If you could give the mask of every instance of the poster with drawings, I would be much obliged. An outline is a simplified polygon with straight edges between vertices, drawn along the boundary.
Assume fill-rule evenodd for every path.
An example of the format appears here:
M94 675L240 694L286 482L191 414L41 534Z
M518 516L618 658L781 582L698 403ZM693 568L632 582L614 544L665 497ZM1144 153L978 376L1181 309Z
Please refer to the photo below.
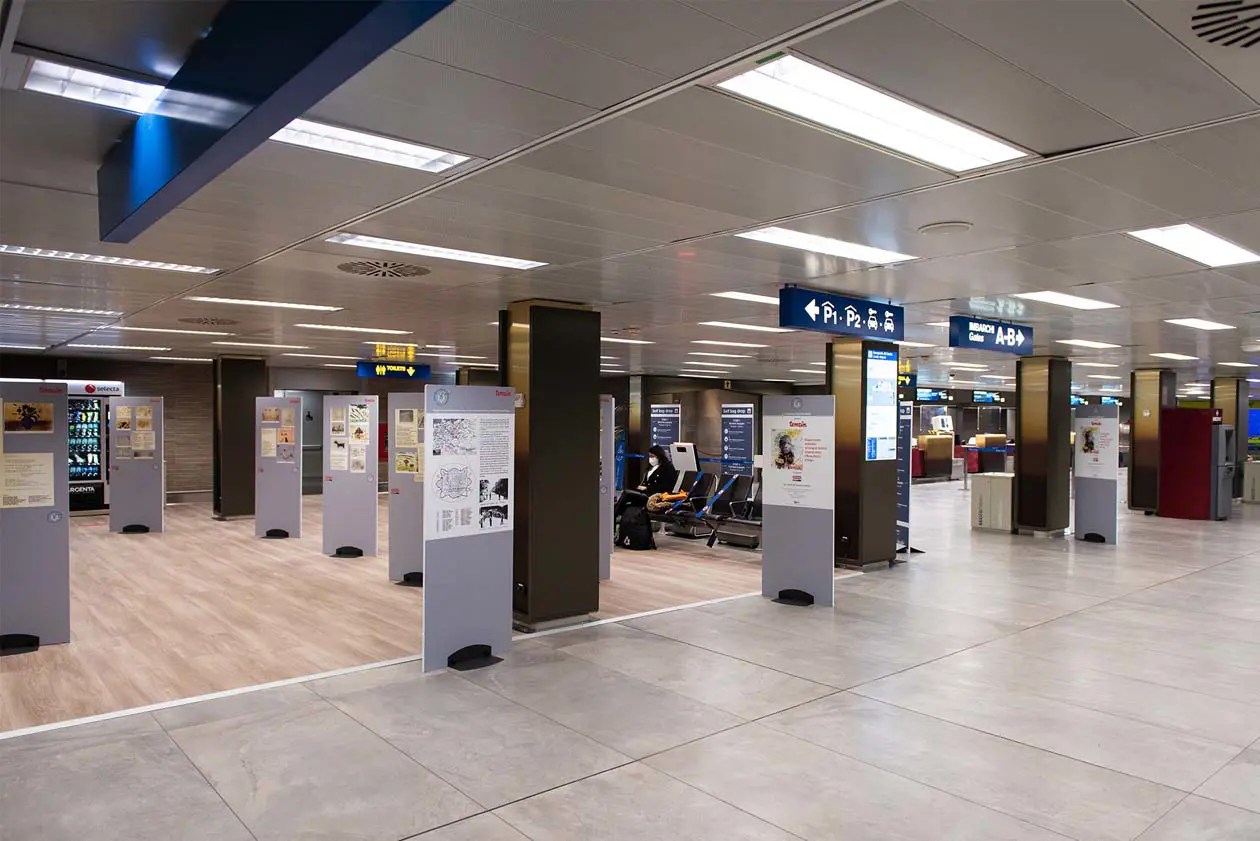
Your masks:
M429 413L425 418L425 471L429 492L425 507L426 539L440 539L512 528L512 501L511 496L513 415L502 414L449 412L445 413Z

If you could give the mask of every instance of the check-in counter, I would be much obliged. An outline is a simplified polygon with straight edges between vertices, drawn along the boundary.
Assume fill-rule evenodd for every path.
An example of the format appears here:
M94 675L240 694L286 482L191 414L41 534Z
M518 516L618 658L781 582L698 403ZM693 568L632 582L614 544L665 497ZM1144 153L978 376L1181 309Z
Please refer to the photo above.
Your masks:
M923 454L923 477L928 478L947 478L951 477L953 454L953 435L934 435L929 434L918 436L918 448Z
M982 434L976 436L976 445L979 450L976 454L978 458L978 472L985 473L1006 473L1007 441L1005 434Z

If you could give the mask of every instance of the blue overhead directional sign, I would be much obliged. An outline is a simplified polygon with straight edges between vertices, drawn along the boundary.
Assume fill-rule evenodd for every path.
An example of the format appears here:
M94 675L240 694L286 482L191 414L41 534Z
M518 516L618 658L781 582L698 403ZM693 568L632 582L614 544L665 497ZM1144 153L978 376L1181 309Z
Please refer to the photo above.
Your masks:
M410 363L405 363L359 360L357 364L357 375L361 378L396 378L414 380L429 380L431 371L429 365Z
M1022 355L1029 355L1033 353L1033 329L1023 325L999 322L965 316L950 316L950 338L949 345L953 347L979 349Z
M798 287L788 286L780 290L780 326L806 330L892 341L904 339L904 311L902 307Z

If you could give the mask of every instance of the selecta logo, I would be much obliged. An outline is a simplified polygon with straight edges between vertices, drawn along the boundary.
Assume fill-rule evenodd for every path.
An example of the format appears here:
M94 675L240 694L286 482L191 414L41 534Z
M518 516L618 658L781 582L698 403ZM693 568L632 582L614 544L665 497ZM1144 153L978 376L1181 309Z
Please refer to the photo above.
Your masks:
M39 388L39 393L44 394L64 394L65 391L64 387L56 386L49 386L41 385Z
M807 428L807 423L803 421L789 421L789 427L803 429Z
M496 389L495 396L512 396L513 392L510 390Z
M96 391L96 386L90 383L85 385L84 389L85 393L90 394L94 394Z

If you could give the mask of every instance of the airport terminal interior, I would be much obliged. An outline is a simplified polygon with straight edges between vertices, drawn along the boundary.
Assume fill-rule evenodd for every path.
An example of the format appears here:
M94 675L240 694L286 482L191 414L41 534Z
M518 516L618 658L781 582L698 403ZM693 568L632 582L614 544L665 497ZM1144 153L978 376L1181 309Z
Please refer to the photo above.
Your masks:
M1260 4L1235 0L0 0L0 841L1056 841L1258 841L1260 832Z

